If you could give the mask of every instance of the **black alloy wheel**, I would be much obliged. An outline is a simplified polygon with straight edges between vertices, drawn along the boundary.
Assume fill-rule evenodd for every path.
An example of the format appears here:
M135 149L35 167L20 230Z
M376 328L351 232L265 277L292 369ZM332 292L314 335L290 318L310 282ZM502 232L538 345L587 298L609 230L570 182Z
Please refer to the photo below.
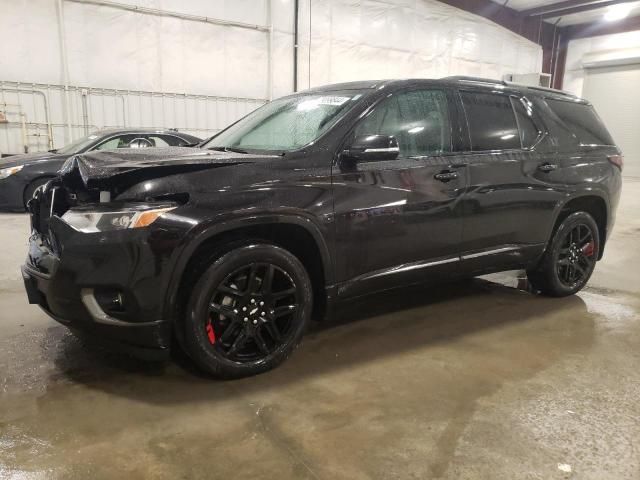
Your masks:
M184 345L189 356L204 370L219 378L237 378L261 373L274 367L286 359L298 344L310 319L312 303L312 290L309 276L300 261L289 252L277 246L264 243L248 244L244 242L239 246L234 246L215 260L206 270L195 285L189 303L185 320Z
M588 276L591 272L596 261L595 254L595 243L594 236L589 226L583 223L579 223L566 233L560 248L557 261L557 273L558 277L563 284L569 288L573 288Z
M295 282L282 268L269 263L251 263L229 274L215 290L209 304L209 315L204 324L208 339L213 348L220 354L231 360L242 362L262 360L287 343L292 331L299 300Z
M598 226L592 216L585 212L576 212L567 216L559 225L550 241L538 267L527 272L530 283L537 290L546 295L560 297L574 294L585 286L592 274L600 254L600 239Z

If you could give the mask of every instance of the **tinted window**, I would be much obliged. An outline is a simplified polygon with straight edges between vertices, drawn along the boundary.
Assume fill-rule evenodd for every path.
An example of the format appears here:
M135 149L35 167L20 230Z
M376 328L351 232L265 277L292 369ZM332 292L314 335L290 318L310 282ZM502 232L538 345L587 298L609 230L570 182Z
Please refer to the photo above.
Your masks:
M178 146L185 145L187 142L177 137L170 135L150 135L146 137L157 147Z
M517 98L511 97L513 107L516 113L516 117L520 135L521 143L524 148L529 148L533 146L541 133L540 131L534 122L533 115L532 104L525 99L521 100Z
M396 94L382 101L356 128L355 135L369 135L374 134L393 135L399 143L401 157L424 156L438 154L451 151L451 132L446 94L442 91L429 90L427 91L413 91Z
M547 103L554 112L562 121L569 131L565 134L574 137L573 143L579 143L585 145L613 145L614 141L591 105L567 101L547 99ZM562 143L571 142L571 138L559 138Z
M107 150L121 148L127 148L129 143L135 138L139 137L132 134L123 135L114 137L110 139L95 147L96 150Z
M478 151L491 150L514 149L521 148L520 139L515 116L509 97L497 94L462 92L461 94L469 126L472 150Z

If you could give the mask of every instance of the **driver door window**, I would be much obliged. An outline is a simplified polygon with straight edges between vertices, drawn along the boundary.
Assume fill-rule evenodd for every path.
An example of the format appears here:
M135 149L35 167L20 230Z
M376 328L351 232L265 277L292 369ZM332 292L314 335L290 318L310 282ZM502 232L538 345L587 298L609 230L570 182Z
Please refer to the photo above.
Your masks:
M420 90L400 93L389 97L381 102L356 128L355 135L371 135L375 134L392 135L397 139L400 149L400 157L420 157L440 154L451 151L451 130L446 92L437 90Z

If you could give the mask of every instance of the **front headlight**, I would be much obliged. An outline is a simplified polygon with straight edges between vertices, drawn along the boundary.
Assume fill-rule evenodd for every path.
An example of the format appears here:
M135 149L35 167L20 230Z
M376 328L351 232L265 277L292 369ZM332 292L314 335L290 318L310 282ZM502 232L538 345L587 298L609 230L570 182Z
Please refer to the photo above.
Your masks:
M5 169L0 169L0 180L4 179L17 173L23 169L23 166L13 166L15 167L3 168Z
M77 230L86 233L92 233L145 227L150 225L154 222L163 214L176 208L175 206L165 206L156 208L148 206L144 207L132 207L114 211L101 211L69 210L62 216L62 220Z

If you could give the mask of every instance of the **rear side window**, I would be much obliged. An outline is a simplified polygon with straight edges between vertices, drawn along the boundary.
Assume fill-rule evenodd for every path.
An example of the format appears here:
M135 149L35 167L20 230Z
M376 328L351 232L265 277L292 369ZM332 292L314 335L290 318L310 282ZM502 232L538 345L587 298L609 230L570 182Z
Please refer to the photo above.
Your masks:
M528 100L511 97L511 101L515 112L520 134L521 143L523 148L531 148L536 142L541 134L540 130L533 119L532 105Z
M494 94L461 92L462 99L469 127L472 150L477 151L513 149L522 148L516 120L509 96Z
M613 139L591 105L580 103L551 99L546 99L547 103L554 113L560 118L567 130L563 136L558 134L560 143L569 143L585 145L614 145Z

